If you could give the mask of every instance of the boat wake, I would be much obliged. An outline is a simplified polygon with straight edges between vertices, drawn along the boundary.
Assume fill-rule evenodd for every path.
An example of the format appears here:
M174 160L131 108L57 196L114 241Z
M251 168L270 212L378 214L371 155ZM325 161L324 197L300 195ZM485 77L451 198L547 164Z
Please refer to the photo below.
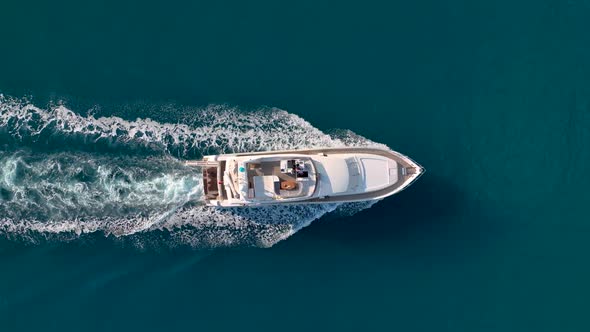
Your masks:
M34 243L46 241L70 241L87 237L101 235L139 247L182 246L201 248L244 246L268 247L291 235L327 213L335 212L350 215L368 207L374 203L279 206L233 209L216 209L202 205L203 186L200 171L184 166L183 160L198 158L206 154L322 147L363 146L385 147L348 131L341 131L331 135L325 134L298 116L276 108L264 108L246 111L224 105L214 105L203 108L166 106L167 124L150 119L129 120L114 116L95 117L91 111L83 115L59 104L38 107L28 100L0 95L0 234L7 238Z

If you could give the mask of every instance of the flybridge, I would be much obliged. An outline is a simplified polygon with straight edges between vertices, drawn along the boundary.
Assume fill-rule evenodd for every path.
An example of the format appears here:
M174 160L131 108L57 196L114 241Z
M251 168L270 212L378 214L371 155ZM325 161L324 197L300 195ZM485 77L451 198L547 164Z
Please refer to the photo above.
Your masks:
M418 178L423 172L423 168L406 156L393 151L371 148L343 148L341 149L317 149L248 153L206 156L203 160L186 162L190 166L202 167L205 192L205 203L212 206L254 206L272 204L288 204L348 202L380 199L401 191Z
M312 195L315 190L316 175L314 166L310 158L291 156L284 156L278 157L270 156L262 158L245 156L228 159L225 167L223 183L228 193L228 199L237 199L243 202L248 202L252 203L273 200L298 200Z

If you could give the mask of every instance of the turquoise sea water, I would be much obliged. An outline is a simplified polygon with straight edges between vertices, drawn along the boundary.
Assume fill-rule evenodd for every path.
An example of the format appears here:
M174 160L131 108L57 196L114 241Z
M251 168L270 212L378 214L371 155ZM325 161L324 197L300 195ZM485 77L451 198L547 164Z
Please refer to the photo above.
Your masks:
M589 331L590 176L590 3L586 1L425 1L378 2L145 2L4 1L0 6L0 312L0 331L172 331L251 331ZM182 161L208 153L305 147L382 144L412 157L427 168L427 174L406 191L374 204L217 211L194 203L201 195L199 173L182 166Z

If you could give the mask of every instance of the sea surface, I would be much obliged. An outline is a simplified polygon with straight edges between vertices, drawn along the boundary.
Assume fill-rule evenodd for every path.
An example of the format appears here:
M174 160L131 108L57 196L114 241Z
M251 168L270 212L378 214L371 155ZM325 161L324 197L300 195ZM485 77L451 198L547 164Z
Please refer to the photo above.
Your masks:
M590 2L586 0L552 1L267 1L7 1L0 5L0 331L590 331ZM241 209L213 209L203 206L201 174L182 163L207 154L323 146L377 146L405 153L427 168L427 173L407 190L378 202Z

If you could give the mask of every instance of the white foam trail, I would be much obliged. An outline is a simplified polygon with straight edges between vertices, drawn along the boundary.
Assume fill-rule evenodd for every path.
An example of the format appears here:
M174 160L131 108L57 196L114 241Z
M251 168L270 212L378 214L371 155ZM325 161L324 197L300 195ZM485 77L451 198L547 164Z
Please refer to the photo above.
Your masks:
M164 155L159 164L156 157L142 165L143 155L116 157L103 153L62 151L40 156L19 150L5 153L0 159L0 189L4 190L0 206L6 213L0 219L0 232L10 237L27 238L33 242L45 237L65 240L74 239L84 234L101 233L124 238L134 238L140 247L162 234L175 245L207 247L250 245L267 247L291 235L327 213L335 211L350 215L373 204L275 206L260 208L230 209L213 209L198 204L202 191L201 176L189 169L183 169L178 162ZM215 105L197 109L177 109L179 123L162 123L149 119L126 120L118 117L82 116L62 105L40 108L24 100L0 95L0 130L16 141L17 145L32 146L55 139L93 147L98 143L108 143L117 147L145 148L187 158L209 153L256 151L320 147L363 146L387 148L348 131L342 131L332 136L325 134L298 116L273 108L263 108L257 111L244 112L234 107ZM84 169L91 173L92 180L84 179ZM25 211L41 211L37 215Z
M0 95L0 128L4 128L13 136L20 139L41 137L44 132L57 133L64 135L81 135L91 143L103 140L120 143L135 143L150 147L161 147L168 151L179 149L183 158L190 152L208 150L227 152L260 151L322 147L338 147L356 145L386 147L348 131L339 132L341 137L336 138L325 134L298 116L276 108L264 108L254 112L240 112L237 108L220 105L212 105L205 108L179 110L179 121L184 122L179 124L159 123L150 119L139 119L128 121L118 117L102 117L96 118L92 115L82 116L60 105L46 111L22 100Z

